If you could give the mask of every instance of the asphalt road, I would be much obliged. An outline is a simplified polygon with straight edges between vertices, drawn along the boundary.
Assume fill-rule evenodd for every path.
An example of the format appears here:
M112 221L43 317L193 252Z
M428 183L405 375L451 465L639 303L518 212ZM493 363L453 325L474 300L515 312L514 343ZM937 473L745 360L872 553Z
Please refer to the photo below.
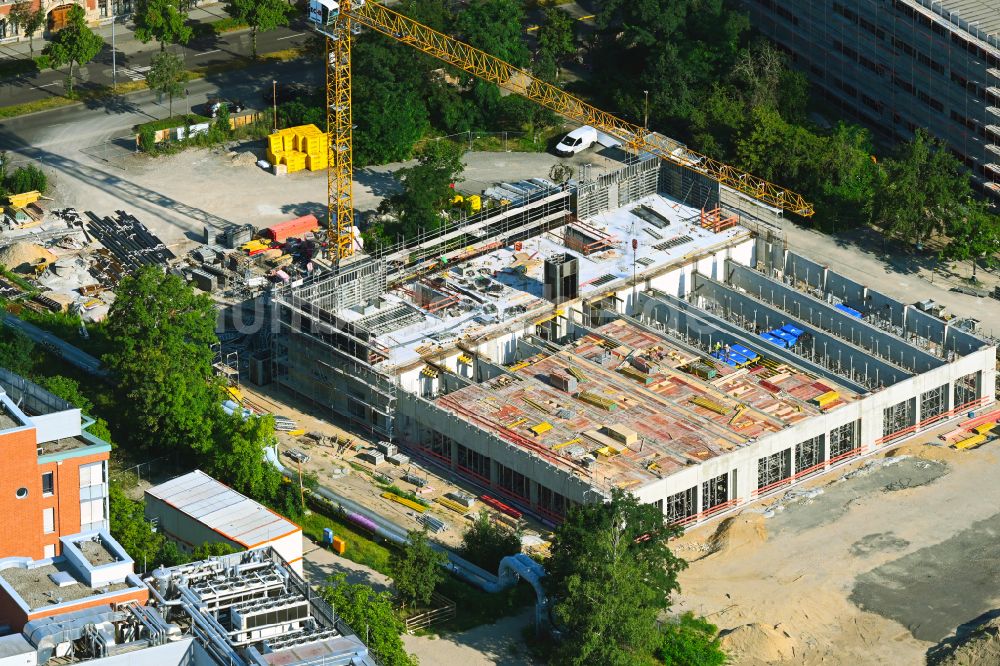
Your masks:
M108 43L96 59L78 71L75 85L81 87L113 84L115 70L119 84L143 79L153 57L160 49L154 41L144 45L134 39L131 32L121 26L117 26L115 63L113 68L110 29L110 25L98 30ZM251 38L248 29L223 35L194 39L185 46L176 47L188 68L217 64L251 55ZM9 78L0 82L0 107L38 100L62 94L68 70L64 68ZM258 54L287 49L303 44L309 33L303 24L286 27L258 34ZM5 49L3 60L11 57L10 51ZM36 39L36 54L39 49Z

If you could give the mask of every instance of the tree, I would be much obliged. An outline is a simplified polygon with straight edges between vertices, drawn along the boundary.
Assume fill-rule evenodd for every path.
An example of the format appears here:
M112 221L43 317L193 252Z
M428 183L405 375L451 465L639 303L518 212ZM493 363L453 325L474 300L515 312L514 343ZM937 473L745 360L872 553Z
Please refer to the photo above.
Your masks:
M426 530L413 530L408 533L408 544L390 554L389 575L400 598L406 603L428 604L436 587L443 579L445 574L441 566L447 561L446 555L431 546Z
M389 234L401 233L405 238L412 238L422 230L430 230L440 226L442 212L453 193L452 185L463 169L461 147L450 141L437 140L428 142L417 152L418 165L398 170L394 177L402 181L403 191L387 199L379 209L395 213L399 220Z
M575 22L569 14L555 6L544 9L544 20L538 31L538 57L536 61L536 68L541 63L545 63L542 68L547 68L548 63L553 63L555 70L554 78L558 79L558 66L567 58L576 53L575 32Z
M925 240L936 232L945 232L949 218L961 215L972 192L967 175L963 172L961 164L948 150L944 143L929 136L925 130L919 128L912 139L899 147L895 156L882 162L879 184L870 205L873 221L885 231L886 235L914 242Z
M570 510L565 521L556 531L547 568L546 587L551 598L557 600L554 609L556 619L564 634L564 639L556 650L556 663L576 665L599 664L631 666L652 653L661 643L657 621L659 614L671 605L670 595L679 590L677 575L687 564L668 549L667 539L679 529L665 523L661 510L654 505L641 504L629 493L614 488L610 502L577 506Z
M46 18L46 12L41 6L36 10L32 10L32 0L25 0L14 5L11 9L10 16L14 23L18 26L22 33L29 38L29 46L31 55L33 56L33 36L41 29L45 22Z
M662 642L656 651L656 656L667 666L723 666L727 660L725 653L721 649L718 634L718 628L703 618L697 617L691 612L686 612L665 626L662 635Z
M223 556L237 552L239 550L226 542L209 541L203 543L193 550L190 559L192 561L204 560L213 557Z
M217 342L214 330L216 314L211 298L197 294L176 275L165 275L156 267L144 267L133 276L122 279L108 317L107 334L112 351L104 359L116 378L121 431L129 433L134 444L184 455L188 452L203 453L213 446L213 417L219 409L220 391L212 370L213 352L209 346Z
M193 34L193 29L186 25L187 14L180 10L179 4L174 0L138 0L133 19L135 26L134 34L143 44L155 39L159 43L161 52L165 51L165 45L170 44L186 44L191 38Z
M111 534L144 571L163 562L158 559L164 540L162 535L153 530L152 524L145 519L143 503L130 499L118 483L111 482L109 486L109 513Z
M266 31L281 26L288 25L289 5L282 0L225 0L225 10L236 20L249 26L251 30L252 58L257 59L257 35L259 31Z
M220 408L215 414L214 446L206 453L204 465L209 474L226 480L228 485L252 498L265 503L271 503L276 499L281 482L281 476L275 467L265 460L264 448L274 444L274 418L269 415L260 417L253 416L244 420L240 414L226 415Z
M0 366L24 377L30 376L34 369L35 361L35 346L32 340L18 330L0 322Z
M376 592L369 585L347 583L345 573L338 573L330 577L320 593L322 597L333 609L336 614L361 637L369 648L378 655L380 663L386 666L416 666L416 660L405 652L401 637L405 627L392 606L391 594L384 592Z
M50 59L53 68L69 64L70 68L67 84L67 92L72 96L74 71L76 66L82 66L90 62L100 51L104 45L103 39L88 28L86 22L85 13L81 5L73 5L67 15L68 24L56 34L43 51Z
M948 221L946 231L949 241L942 253L943 257L951 260L970 261L973 268L973 280L976 280L977 265L980 260L993 257L1000 249L1000 216L990 213L986 204L980 201L969 201L964 210L950 217Z
M162 52L152 57L151 66L146 78L150 88L169 97L168 117L172 117L172 106L173 98L184 93L184 84L187 80L188 75L184 68L182 58L174 53Z
M7 178L6 187L9 191L16 193L22 193L36 190L43 193L47 190L47 178L44 172L36 166L30 164L19 167Z
M492 521L488 512L484 510L478 514L476 518L464 533L460 553L465 558L488 571L497 571L503 557L516 554L521 551L521 534Z

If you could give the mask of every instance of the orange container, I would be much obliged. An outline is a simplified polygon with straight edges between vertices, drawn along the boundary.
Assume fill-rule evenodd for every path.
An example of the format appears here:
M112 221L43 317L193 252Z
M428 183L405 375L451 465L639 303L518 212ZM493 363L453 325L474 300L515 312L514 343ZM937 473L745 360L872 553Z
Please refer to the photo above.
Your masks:
M339 554L343 555L346 549L346 542L344 539L334 536L332 543L332 549Z

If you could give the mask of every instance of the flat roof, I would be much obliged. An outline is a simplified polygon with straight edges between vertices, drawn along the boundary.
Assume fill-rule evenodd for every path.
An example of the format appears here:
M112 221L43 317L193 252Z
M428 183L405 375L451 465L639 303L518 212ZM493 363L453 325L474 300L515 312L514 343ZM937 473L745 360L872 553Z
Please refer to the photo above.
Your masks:
M207 526L225 537L248 548L252 548L300 530L302 528L199 470L191 472L145 490L147 494L160 500Z
M397 366L415 362L438 345L450 343L464 337L476 337L507 328L514 319L531 312L551 309L552 303L543 298L544 260L560 253L578 259L580 297L606 292L634 277L653 274L707 250L730 244L738 237L750 235L744 227L734 226L717 232L701 226L701 210L655 194L614 210L580 221L574 221L528 240L496 248L488 253L468 260L457 259L451 270L389 292L377 310L341 310L337 316L369 332L386 357L382 366ZM565 238L569 233L595 249L587 254L567 247ZM633 257L631 240L639 241Z
M80 580L66 561L57 560L52 563L26 568L16 566L0 570L0 577L7 582L32 611L48 606L84 599L89 597L132 588L128 582L112 583L93 588ZM65 586L61 586L54 582L49 574L63 573L74 582Z
M843 388L798 368L762 355L765 349L753 349L761 361L739 368L696 354L679 344L625 320L617 320L600 327L556 353L544 352L509 366L511 373L454 391L437 399L437 404L488 429L605 490L641 486L685 467L717 456L816 415L828 412L858 397ZM558 378L572 378L577 386L564 391ZM715 372L703 377L693 371L696 363ZM822 409L815 398L826 395Z
M978 27L981 31L995 35L1000 35L1000 0L941 0L935 3L947 13L953 13L956 20L960 20L965 24Z

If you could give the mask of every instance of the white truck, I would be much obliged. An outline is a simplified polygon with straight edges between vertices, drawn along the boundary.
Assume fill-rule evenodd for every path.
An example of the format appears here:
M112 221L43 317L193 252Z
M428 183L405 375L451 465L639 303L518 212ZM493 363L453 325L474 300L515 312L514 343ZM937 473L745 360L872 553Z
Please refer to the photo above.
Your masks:
M566 157L581 153L596 143L608 148L617 147L621 145L620 141L590 126L586 125L569 132L555 147L555 151L558 155Z

